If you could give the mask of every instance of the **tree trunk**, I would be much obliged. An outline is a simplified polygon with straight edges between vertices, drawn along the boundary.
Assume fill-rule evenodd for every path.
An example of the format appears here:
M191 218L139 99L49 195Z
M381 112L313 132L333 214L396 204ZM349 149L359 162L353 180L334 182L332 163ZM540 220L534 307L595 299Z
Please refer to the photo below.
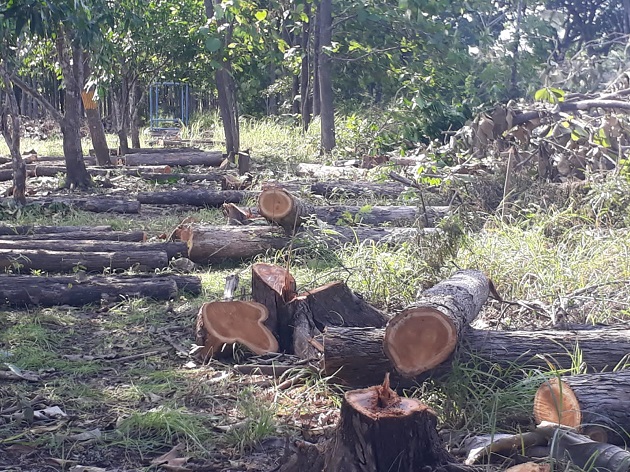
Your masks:
M63 83L65 88L64 115L60 124L63 137L63 148L67 171L65 186L69 188L86 188L91 186L92 180L85 167L81 143L80 129L81 121L81 92L83 88L83 52L79 46L72 43L65 34L59 34L56 43L57 51L63 76Z
M338 198L377 197L398 198L408 188L403 185L395 183L388 183L382 184L371 182L355 182L349 181L321 182L314 183L309 187L312 194L324 196L327 199Z
M304 13L308 19L308 21L303 22L301 44L302 55L301 62L300 81L301 107L302 127L304 132L308 131L311 118L310 74L310 56L309 52L310 38L310 29L312 20L311 13L311 2L304 2Z
M335 135L333 94L331 48L332 50L332 0L321 0L319 5L320 13L320 27L319 64L320 97L321 105L320 111L321 115L321 147L324 153L329 153L336 145Z
M547 381L537 390L534 401L534 416L537 423L546 421L560 424L581 430L586 434L597 434L602 441L617 444L626 444L630 437L630 371L624 370L614 372L596 373L554 378Z
M312 213L312 208L292 195L287 191L279 187L271 187L263 190L260 195L258 201L258 210L263 217L269 221L279 225L289 234L293 234L301 225L306 217Z
M320 29L321 17L318 3L314 17L313 48L312 60L313 62L312 70L313 82L313 116L320 116L321 105L320 86L319 72L320 56Z
M134 148L141 148L140 135L140 126L139 113L143 97L145 93L136 80L132 86L130 97L130 126L132 146Z
M82 91L82 97L90 133L92 144L94 149L98 164L102 166L111 165L108 146L98 104L94 99L96 91L94 87L90 90L86 90ZM87 79L91 73L90 64L89 66L90 57L88 53L84 53L84 79Z
M26 170L25 163L22 158L20 148L20 116L17 102L9 75L2 65L2 58L0 58L0 87L0 91L4 91L4 100L1 106L0 113L0 126L2 133L10 152L12 165L12 177L13 181L12 194L17 205L22 206L26 204Z
M462 270L419 295L416 302L392 318L388 324L383 343L384 351L401 375L412 377L435 367L447 359L464 338L464 332L468 325L478 314L490 294L490 281L482 272L473 270Z
M164 276L160 275L127 277L123 276L84 276L80 278L73 276L32 276L0 275L0 303L17 307L21 307L37 305L46 307L59 305L82 306L89 304L99 304L103 298L108 302L114 300L122 300L134 297L147 297L159 300L166 300L175 298L179 292L187 292L198 296L201 292L201 280L195 277L187 276Z
M202 207L220 207L226 203L239 203L246 198L247 193L243 191L225 190L227 191L212 191L200 189L198 190L187 190L160 192L140 192L137 196L138 201L143 204L157 204L168 205L173 204L190 205Z
M74 198L70 197L40 197L31 199L31 203L45 207L53 206L62 204L80 210L98 213L108 213L135 214L139 213L140 207L140 202L136 200L124 200L105 196L101 197L78 197Z
M232 75L230 65L226 64L216 71L215 77L218 94L220 114L223 122L226 142L226 151L231 161L240 149L240 143L239 118L236 95L236 85Z
M165 251L117 252L100 252L86 253L40 250L21 250L0 249L0 267L4 270L12 270L16 272L38 270L48 272L71 272L79 269L89 272L102 272L106 270L127 270L132 268L147 271L168 268L168 259Z
M91 230L95 233L108 232L112 232L112 227L108 225L98 226L50 226L28 225L22 226L0 226L0 235L22 235L45 234L67 233L71 232Z
M299 163L295 172L297 176L311 177L322 180L327 179L337 179L344 178L357 180L368 175L368 169L363 169L355 167L328 166L319 164Z

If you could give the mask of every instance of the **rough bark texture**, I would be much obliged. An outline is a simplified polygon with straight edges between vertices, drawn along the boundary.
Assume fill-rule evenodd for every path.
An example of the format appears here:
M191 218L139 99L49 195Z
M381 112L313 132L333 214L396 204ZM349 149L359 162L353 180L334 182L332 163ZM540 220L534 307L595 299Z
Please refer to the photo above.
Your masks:
M262 263L257 263L252 266L252 300L262 304L267 308L269 315L264 324L277 336L280 352L292 352L292 317L287 305L296 295L296 281L287 270L278 266Z
M188 257L196 263L213 263L233 259L247 259L257 255L262 254L271 249L282 249L289 241L281 229L272 227L263 227L205 226L194 225L190 227L190 236L188 240Z
M127 173L130 171L125 171L125 174L130 175L136 175L145 180L149 180L157 182L164 182L177 181L181 180L187 182L197 182L201 181L216 182L220 182L224 178L222 174L211 173L207 174L195 174L173 173L159 173L145 172Z
M100 196L98 197L79 197L75 198L57 197L50 197L34 198L30 200L31 204L47 207L59 205L66 205L80 210L99 213L108 213L137 214L140 210L140 202L135 200L126 200L118 199L106 196Z
M124 169L113 167L99 168L91 167L87 167L88 173L93 176L107 176L122 175L136 176L146 180L165 181L185 180L186 181L220 181L222 174L175 174L171 173L172 169L168 166L148 166L141 168ZM29 177L55 177L60 174L66 174L65 166L29 164L26 167L26 175ZM12 179L13 170L0 170L0 181L5 181Z
M319 4L319 16L320 24L319 28L320 42L318 54L319 56L319 73L321 128L321 146L323 151L327 153L331 151L336 145L334 120L334 96L332 80L332 59L330 55L332 47L332 0L321 0Z
M448 463L455 461L444 448L437 432L437 416L432 410L417 400L408 398L402 398L392 391L386 381L384 385L361 390L350 391L345 394L341 409L341 413L335 436L330 445L323 471L328 472L386 472L390 471L411 472L426 470L444 470Z
M14 201L19 205L26 205L26 174L25 163L22 158L20 150L20 116L19 109L11 81L7 72L4 68L0 68L0 91L4 91L4 102L1 106L0 111L0 127L11 156L11 170L7 180L13 180L13 184L12 193ZM0 56L0 63L2 59Z
M146 241L146 233L142 231L133 231L129 232L117 231L102 231L90 229L86 230L79 230L71 232L43 233L40 232L14 235L16 234L5 234L5 232L0 232L0 239L21 240L44 240L55 239L72 240L76 241L81 240L120 241L137 242ZM6 230L10 230L9 226Z
M0 268L4 270L11 270L15 272L29 272L33 270L39 270L47 272L71 272L79 269L89 272L102 272L106 270L125 270L133 268L143 270L163 269L168 266L168 258L165 251L102 252L82 253L76 252L21 249L20 250L0 249Z
M305 133L308 129L310 124L311 114L310 78L310 71L309 67L310 61L310 51L309 47L311 20L311 4L307 1L304 5L304 13L309 21L304 21L302 27L301 50L302 57L301 59L300 82L300 111L302 119L302 128Z
M80 252L80 253L91 252L125 252L130 253L150 251L154 251L165 252L169 260L179 255L187 256L187 245L182 242L168 242L154 243L132 242L109 241L99 240L71 240L57 239L35 240L34 239L6 240L0 239L0 249L11 249L18 252L24 249L29 250L35 250L39 249L49 251ZM50 236L54 239L54 234Z
M137 196L138 201L143 204L155 204L168 205L173 204L199 206L200 207L220 207L226 203L239 203L246 198L247 193L242 191L211 191L199 189L197 190L185 190L161 192L140 192Z
M28 225L24 225L22 226L0 226L0 235L23 235L36 234L59 233L70 233L78 231L92 231L96 233L107 232L112 232L112 227L108 225L100 226L50 226Z
M203 360L217 356L225 344L241 343L258 355L278 351L278 343L272 332L264 324L268 316L268 312L264 305L256 302L244 301L224 301L203 304L198 314L196 326L196 334L197 344L204 347L196 354Z
M380 197L397 198L405 191L406 187L397 183L385 184L381 184L369 182L337 181L333 182L318 182L311 185L310 190L314 195L321 195L327 198L335 198Z
M129 166L152 165L187 166L192 165L199 165L216 167L220 166L224 159L222 152L212 152L194 151L186 153L183 152L147 153L141 152L127 155L120 158L123 164Z
M570 369L574 363L575 353L578 348L589 371L599 371L613 368L622 361L630 350L630 332L625 329L610 328L604 329L575 331L494 331L467 328L463 342L453 359L462 364L471 364L478 368L486 366L498 365L506 369L513 369L517 366L527 369L548 369L550 363L559 369ZM450 372L452 360L448 360L430 371L410 379L399 376L382 348L385 330L369 328L327 328L324 333L324 370L326 375L335 375L337 381L352 387L362 387L375 384L388 372L392 372L392 383L399 387L408 387L421 382L429 376L438 377Z
M425 224L428 220L428 227L433 227L448 214L449 207L443 206L438 206L426 207L426 218L421 208L412 206L352 206L337 205L328 207L314 207L312 211L318 219L331 224L356 224L377 225L385 223L407 223L412 224L420 220Z
M34 276L0 275L0 299L3 304L19 307L36 305L43 306L53 306L58 305L81 306L93 303L99 303L103 300L114 301L129 297L147 297L159 300L165 300L173 298L180 292L187 292L198 296L201 292L201 280L195 277L161 276L127 277L104 276L84 277L66 276L46 277Z
M383 346L386 354L400 373L412 377L429 370L446 360L453 352L463 338L464 330L477 315L489 295L490 281L482 272L473 270L464 270L457 272L448 279L423 292L418 298L416 302L392 318L387 327Z
M90 135L96 158L99 165L110 165L109 150L98 104L94 99L95 89L82 92L83 103L88 124L90 131ZM91 74L89 53L84 53L84 78L87 80Z
M630 438L630 370L624 370L615 372L595 373L557 378L553 378L543 384L536 393L534 401L534 416L537 423L544 421L558 423L583 430L587 435L589 429L597 428L599 433L605 435L604 441L616 444L626 444Z

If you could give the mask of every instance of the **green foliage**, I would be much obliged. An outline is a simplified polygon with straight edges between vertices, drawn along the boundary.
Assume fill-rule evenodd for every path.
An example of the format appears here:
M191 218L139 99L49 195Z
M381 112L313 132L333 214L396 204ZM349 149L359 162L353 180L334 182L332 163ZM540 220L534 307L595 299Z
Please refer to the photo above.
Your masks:
M545 87L536 91L533 98L537 101L545 101L554 104L559 103L564 101L565 92L563 90L553 87Z

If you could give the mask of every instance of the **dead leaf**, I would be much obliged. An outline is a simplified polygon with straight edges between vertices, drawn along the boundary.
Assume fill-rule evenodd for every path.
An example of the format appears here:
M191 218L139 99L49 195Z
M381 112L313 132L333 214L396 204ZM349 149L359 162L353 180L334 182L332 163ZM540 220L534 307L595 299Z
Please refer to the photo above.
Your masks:
M100 439L102 435L100 429L96 428L95 429L76 434L70 435L64 438L73 441L84 441L96 439Z
M186 472L192 470L184 466L190 458L188 457L180 457L180 452L183 448L183 444L178 444L167 453L152 460L151 463L153 465L157 465L168 470L175 472Z
M34 418L38 420L46 420L58 418L65 418L68 416L61 408L57 406L49 407L41 410L34 410Z
M107 472L107 469L97 467L87 466L76 465L69 469L69 472Z

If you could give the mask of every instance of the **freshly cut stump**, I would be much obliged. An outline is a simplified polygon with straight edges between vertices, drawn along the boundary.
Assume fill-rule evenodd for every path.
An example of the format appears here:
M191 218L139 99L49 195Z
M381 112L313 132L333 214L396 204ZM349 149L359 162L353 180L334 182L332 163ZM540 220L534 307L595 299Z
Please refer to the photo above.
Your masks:
M411 472L446 469L453 459L443 447L436 429L437 419L435 413L428 407L415 399L399 397L389 386L389 380L387 376L383 385L346 392L341 409L341 417L325 461L324 472L384 472L388 471Z
M617 444L627 443L630 438L630 370L622 371L568 376L561 379L553 378L542 384L537 391L534 400L534 417L538 424L544 421L575 428L596 440Z
M387 326L383 343L384 351L401 375L412 377L431 369L448 359L462 339L464 330L477 315L487 299L490 289L490 281L482 272L473 270L464 270L455 273L452 277L423 292L418 298L416 302L391 319Z
M203 359L218 356L225 344L241 343L257 354L262 354L278 351L278 343L272 332L264 324L269 314L265 306L257 302L241 301L228 301L226 302L213 302L203 304L197 316L197 345L205 346L197 354Z

